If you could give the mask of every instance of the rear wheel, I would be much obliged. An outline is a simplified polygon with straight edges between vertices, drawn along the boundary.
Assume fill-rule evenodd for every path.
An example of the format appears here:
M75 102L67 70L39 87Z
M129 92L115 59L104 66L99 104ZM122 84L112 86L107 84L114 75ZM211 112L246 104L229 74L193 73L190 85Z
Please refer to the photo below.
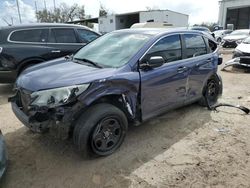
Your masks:
M203 91L203 96L199 102L200 105L205 106L209 106L207 105L211 106L215 104L216 104L217 101L219 97L220 93L220 84L218 79L214 77L213 77L208 80L206 85Z
M111 104L101 103L102 104L97 104L89 108L78 120L74 129L73 136L74 143L82 154L86 155L90 154L94 154L100 156L106 156L111 154L117 150L123 142L127 131L128 124L127 119L124 113L119 109Z

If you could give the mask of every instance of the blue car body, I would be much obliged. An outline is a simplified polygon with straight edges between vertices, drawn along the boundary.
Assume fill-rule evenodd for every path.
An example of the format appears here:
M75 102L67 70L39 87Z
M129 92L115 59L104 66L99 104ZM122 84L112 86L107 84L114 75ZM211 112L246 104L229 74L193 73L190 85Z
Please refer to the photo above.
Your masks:
M106 101L123 108L123 110L130 121L137 124L147 120L169 110L195 102L201 99L204 93L204 88L208 79L212 76L218 78L220 85L220 95L222 91L222 83L220 78L217 74L217 69L219 61L218 48L212 51L200 56L189 58L183 58L179 60L163 64L162 66L148 70L141 69L138 63L155 43L164 37L172 35L177 35L181 37L182 57L185 57L185 44L183 41L183 34L193 34L201 36L215 45L216 43L210 35L199 31L183 30L142 29L132 29L128 30L114 31L122 33L138 33L150 35L150 39L139 49L127 63L120 67L116 68L101 68L80 64L75 62L70 58L62 58L50 61L27 69L18 78L16 83L17 95L10 99L14 113L24 124L35 131L40 132L44 128L56 127L59 121L60 127L68 131L74 127L72 124L77 117L90 106L101 101ZM44 90L82 84L89 83L89 88L76 98L74 102L56 107L52 110L48 108L36 109L28 112L28 106L31 101L29 95L34 92ZM36 113L47 115L46 121L36 120ZM18 100L22 97L22 104L26 103L26 107L20 106ZM208 52L209 45L206 41ZM18 93L23 95L18 97Z

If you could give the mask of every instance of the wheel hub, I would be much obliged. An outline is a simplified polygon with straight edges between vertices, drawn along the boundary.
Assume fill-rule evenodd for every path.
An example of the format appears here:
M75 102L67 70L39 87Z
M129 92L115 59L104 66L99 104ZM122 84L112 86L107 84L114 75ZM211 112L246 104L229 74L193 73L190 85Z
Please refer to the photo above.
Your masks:
M96 150L99 152L106 152L110 150L116 146L119 142L122 135L121 126L120 122L116 119L111 117L101 120L100 122L97 126L94 132L92 140L93 145L95 150Z

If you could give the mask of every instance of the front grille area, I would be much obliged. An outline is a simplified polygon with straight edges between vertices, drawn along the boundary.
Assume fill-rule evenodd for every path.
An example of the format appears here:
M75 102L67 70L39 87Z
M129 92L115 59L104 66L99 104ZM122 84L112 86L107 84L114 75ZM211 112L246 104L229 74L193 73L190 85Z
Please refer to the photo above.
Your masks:
M249 56L250 58L250 53L242 53L244 57L245 56Z
M241 64L245 64L250 65L250 57L245 56L247 57L242 57L240 58L240 62Z

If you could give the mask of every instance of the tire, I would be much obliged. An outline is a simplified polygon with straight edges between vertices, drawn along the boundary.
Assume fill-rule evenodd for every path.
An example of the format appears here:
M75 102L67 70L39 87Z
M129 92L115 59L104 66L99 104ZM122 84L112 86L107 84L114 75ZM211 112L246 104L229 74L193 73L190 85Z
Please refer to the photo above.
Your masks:
M204 89L203 90L203 95L199 102L200 105L203 106L207 107L209 106L207 105L212 106L217 103L217 101L220 95L220 84L218 79L214 76L209 79L208 80L206 84Z
M111 154L115 152L120 146L123 142L128 128L128 121L126 115L118 108L110 104L105 103L101 103L90 107L85 113L81 115L77 121L73 131L73 141L77 148L83 156L87 157L92 156L106 156Z

